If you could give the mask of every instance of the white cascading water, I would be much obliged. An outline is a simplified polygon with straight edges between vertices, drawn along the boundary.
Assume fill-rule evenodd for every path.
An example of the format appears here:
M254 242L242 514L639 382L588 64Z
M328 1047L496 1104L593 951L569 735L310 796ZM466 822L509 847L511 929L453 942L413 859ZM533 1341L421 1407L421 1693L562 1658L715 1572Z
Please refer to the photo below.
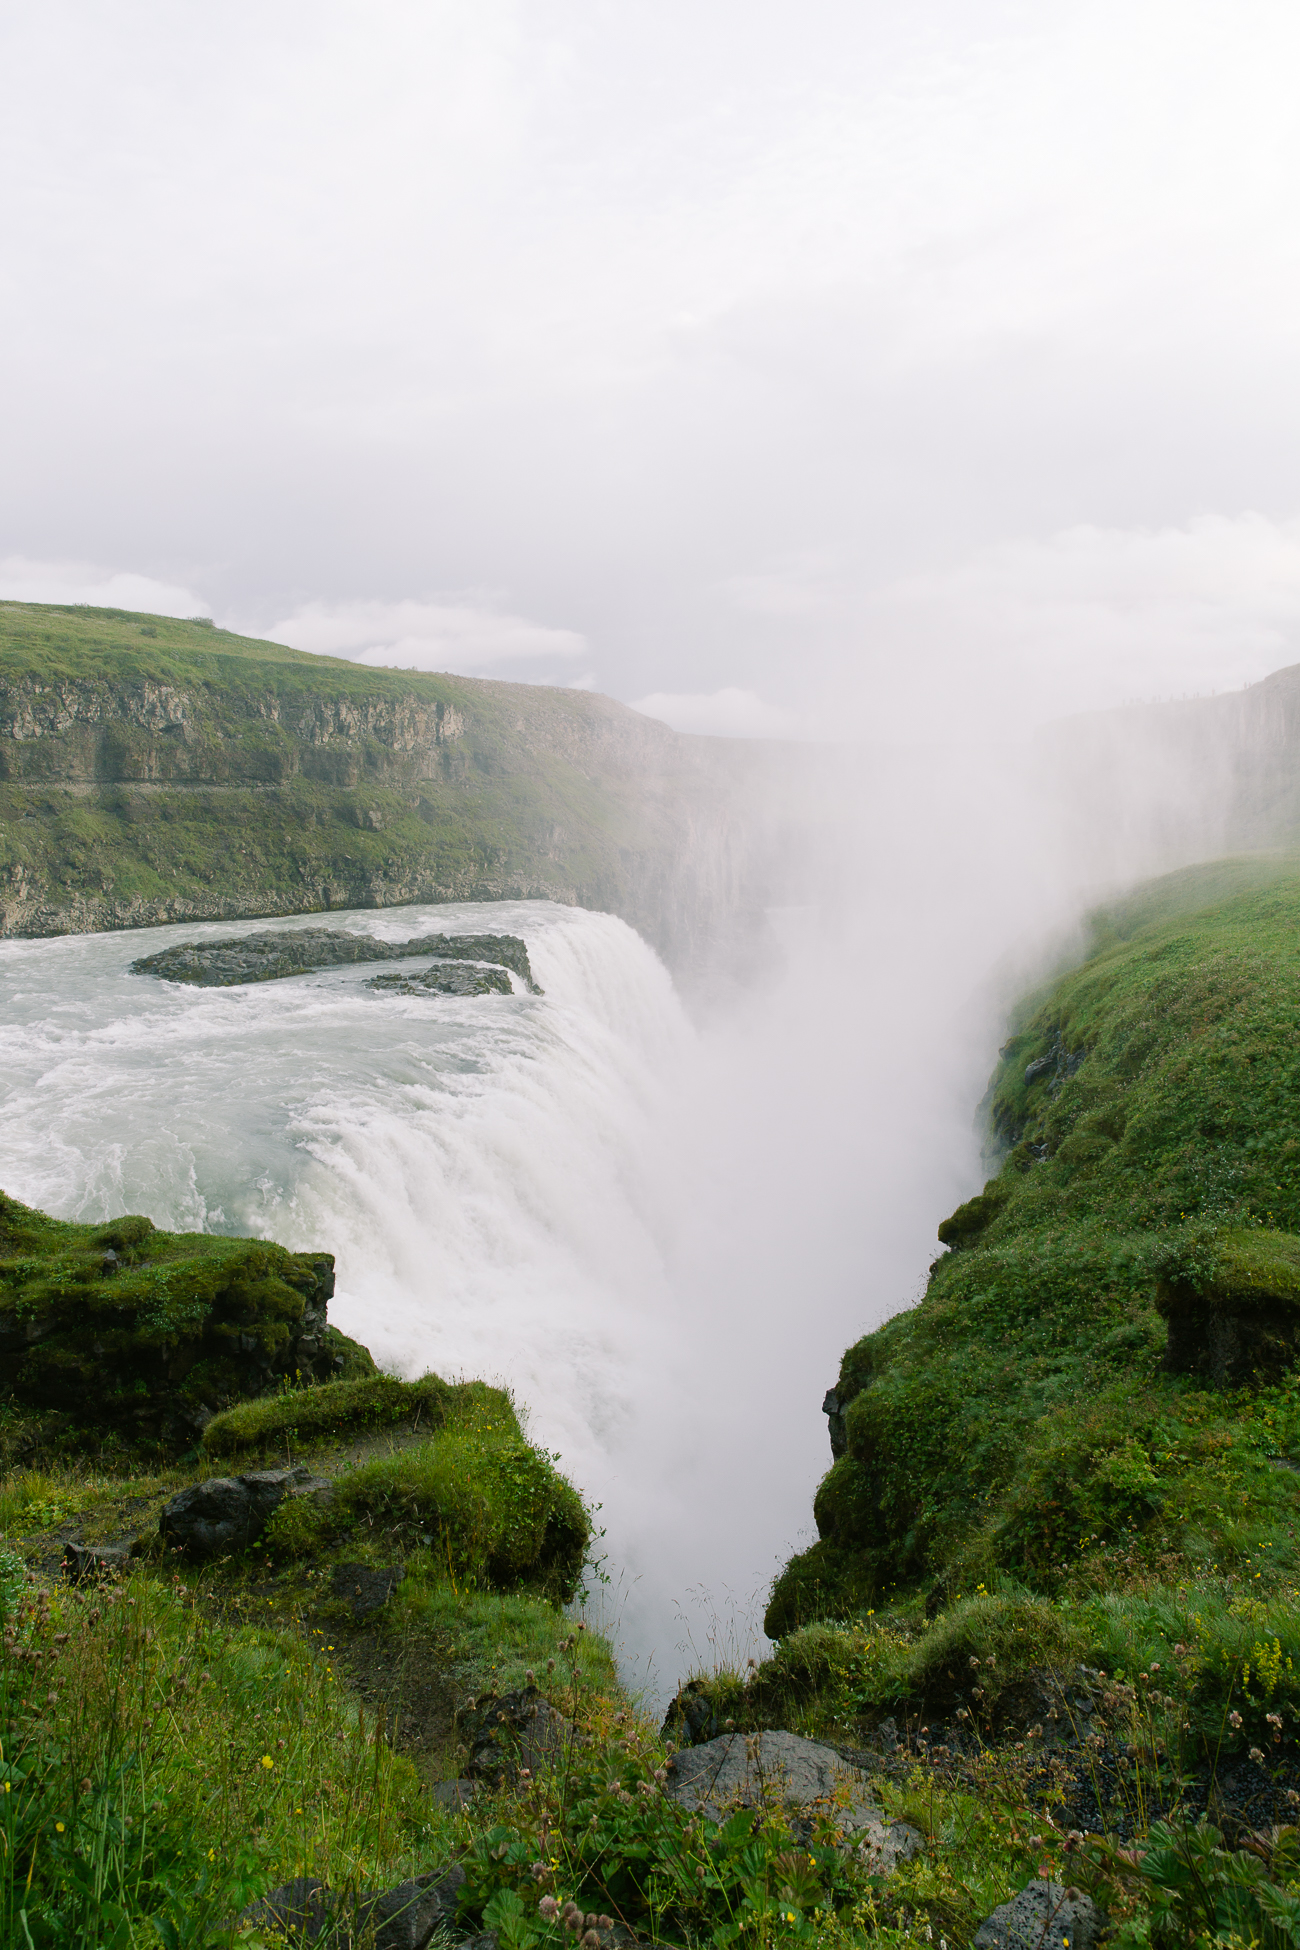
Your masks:
M429 932L513 932L525 937L542 996L409 998L366 988L373 965L230 989L199 989L130 973L131 960L177 941L251 932L268 924L207 924L0 944L0 1186L58 1217L92 1220L140 1210L165 1228L247 1233L337 1253L339 1286L330 1316L394 1370L503 1379L514 1391L533 1433L603 1511L619 1593L614 1617L631 1672L672 1680L675 1595L656 1572L654 1536L677 1529L682 1440L717 1381L700 1368L711 1323L695 1320L665 1258L681 1221L669 1131L683 1082L696 1072L697 1039L663 966L633 930L614 917L532 901L331 915L329 923L394 941ZM696 1507L709 1445L688 1442ZM718 1568L701 1533L697 1579L709 1583ZM320 926L320 916L276 925Z
M331 915L327 923L396 941L431 932L521 934L544 995L409 998L365 987L372 965L218 991L130 974L130 961L177 941L258 931L263 921L0 943L0 1187L58 1217L96 1219L139 1210L167 1229L207 1228L335 1251L339 1286L331 1317L394 1370L501 1379L514 1390L531 1432L602 1511L611 1576L604 1609L629 1675L660 1699L692 1664L751 1651L771 1575L811 1532L811 1493L830 1459L819 1405L846 1345L917 1295L934 1248L935 1223L981 1180L973 1116L1012 997L1044 970L1045 931L1068 929L1088 889L1177 862L1161 829L1168 790L1149 789L1159 820L1062 822L1028 797L1021 763L998 770L977 747L924 768L878 767L841 859L823 847L820 910L773 916L774 934L724 1015L695 1026L653 950L617 918L539 902L421 906ZM988 968L1028 931L1039 943L990 982Z

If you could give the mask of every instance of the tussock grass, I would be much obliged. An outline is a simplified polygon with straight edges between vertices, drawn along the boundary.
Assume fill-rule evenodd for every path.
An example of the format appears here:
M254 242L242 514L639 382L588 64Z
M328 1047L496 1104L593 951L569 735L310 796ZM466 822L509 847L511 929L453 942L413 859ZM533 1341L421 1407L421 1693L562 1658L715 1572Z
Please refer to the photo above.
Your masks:
M26 1593L6 1621L0 1664L0 1941L24 1943L23 1912L41 1943L155 1942L144 1921L168 1919L195 1943L265 1884L300 1874L319 1875L338 1890L356 1889L449 1852L450 1825L428 1801L413 1770L343 1690L327 1644L301 1635L225 1626L204 1615L183 1586L141 1576L101 1592Z

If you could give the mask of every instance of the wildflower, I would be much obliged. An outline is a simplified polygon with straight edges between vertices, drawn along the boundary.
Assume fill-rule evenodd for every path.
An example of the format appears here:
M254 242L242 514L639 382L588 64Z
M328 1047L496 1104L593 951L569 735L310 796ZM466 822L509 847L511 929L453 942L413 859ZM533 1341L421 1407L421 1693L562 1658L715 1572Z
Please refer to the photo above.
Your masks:
M55 1824L56 1832L60 1833L60 1834L65 1832L65 1824L58 1820Z
M545 1921L553 1921L559 1913L559 1906L554 1896L546 1895L539 1900L538 1909L539 1914Z
M1286 1792L1286 1799L1289 1805L1294 1806L1300 1805L1300 1793L1293 1789L1288 1789Z
M1265 1757L1263 1751L1256 1746L1252 1746L1249 1750L1249 1759L1258 1764L1262 1764Z
M1266 1715L1266 1722L1280 1733L1282 1726L1282 1720L1280 1715L1276 1713L1270 1713Z
M260 1764L263 1769L269 1770L273 1768L274 1762L269 1753L262 1756Z
M600 1950L600 1937L594 1928L588 1928L580 1939L581 1945L581 1950Z
M1234 1709L1228 1716L1228 1722L1230 1726L1234 1731L1240 1729L1243 1723L1241 1714Z

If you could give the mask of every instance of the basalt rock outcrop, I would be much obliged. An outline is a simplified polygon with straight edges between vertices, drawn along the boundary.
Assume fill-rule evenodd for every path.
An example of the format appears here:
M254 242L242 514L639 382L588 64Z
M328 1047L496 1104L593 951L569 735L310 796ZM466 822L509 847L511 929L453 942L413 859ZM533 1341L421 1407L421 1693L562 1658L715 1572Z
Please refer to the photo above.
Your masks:
M259 932L242 937L178 944L131 963L133 973L152 975L168 981L206 987L230 987L293 977L333 967L435 956L440 965L417 977L378 978L371 986L418 982L446 993L511 993L509 979L502 982L499 970L514 970L531 993L540 993L532 975L526 943L515 935L422 936L394 944L366 934L311 928ZM488 970L476 970L472 975L444 966L457 961L488 965ZM467 986L474 981L486 982L484 987Z
M457 965L436 963L426 971L408 976L389 975L372 978L365 986L375 990L412 997L507 995L513 993L509 976L504 969L463 964Z
M165 1545L196 1559L244 1550L260 1536L270 1518L288 1494L311 1479L310 1469L300 1465L281 1470L249 1472L236 1477L212 1477L175 1494L162 1508L158 1531Z

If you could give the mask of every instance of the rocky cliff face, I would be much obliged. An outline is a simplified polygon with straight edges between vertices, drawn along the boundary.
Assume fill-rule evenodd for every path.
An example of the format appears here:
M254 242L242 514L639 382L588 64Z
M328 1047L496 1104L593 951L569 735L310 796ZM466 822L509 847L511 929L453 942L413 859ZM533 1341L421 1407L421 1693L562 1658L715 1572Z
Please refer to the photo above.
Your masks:
M201 624L119 613L0 603L0 935L31 935L458 899L546 898L609 910L629 920L682 972L705 963L724 941L743 944L770 893L754 816L786 761L781 750L686 737L596 694L366 668L249 641Z

